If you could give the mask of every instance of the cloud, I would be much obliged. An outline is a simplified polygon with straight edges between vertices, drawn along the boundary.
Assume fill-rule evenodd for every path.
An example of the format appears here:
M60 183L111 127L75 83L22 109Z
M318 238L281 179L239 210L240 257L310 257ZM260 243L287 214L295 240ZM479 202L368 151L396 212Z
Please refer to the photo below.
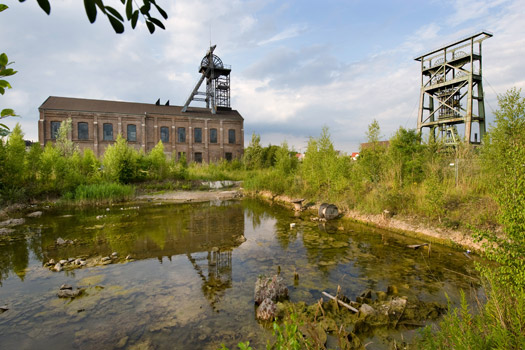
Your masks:
M299 35L307 30L307 26L305 25L293 25L267 39L258 42L258 45L265 45L271 43L288 39L293 38Z

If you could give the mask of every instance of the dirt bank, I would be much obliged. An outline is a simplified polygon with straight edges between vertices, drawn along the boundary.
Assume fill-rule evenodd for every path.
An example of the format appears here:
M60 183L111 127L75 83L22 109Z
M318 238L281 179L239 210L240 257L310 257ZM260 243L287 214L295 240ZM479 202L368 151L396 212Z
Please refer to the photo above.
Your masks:
M481 244L474 241L471 232L450 229L431 226L422 222L419 218L396 216L364 214L354 210L350 210L342 213L344 217L354 221L402 234L407 236L416 237L430 242L442 244L449 246L456 246L478 252L482 250ZM292 198L284 195L275 195L267 191L260 191L256 193L247 193L247 195L257 196L270 201L280 203L293 209ZM308 206L308 209L317 210L320 204L319 202Z

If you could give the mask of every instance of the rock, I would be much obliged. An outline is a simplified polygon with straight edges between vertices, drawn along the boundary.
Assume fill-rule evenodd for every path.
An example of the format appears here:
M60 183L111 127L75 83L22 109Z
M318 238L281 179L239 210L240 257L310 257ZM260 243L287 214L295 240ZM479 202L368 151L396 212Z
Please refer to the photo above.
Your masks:
M116 348L124 348L126 345L128 341L129 337L127 336L123 337L119 340L119 341L116 346Z
M63 259L58 262L62 265L62 266L68 263L68 260Z
M54 259L50 259L48 263L50 265L55 265L55 260Z
M83 260L79 258L78 258L74 260L74 264L77 265L81 265L81 264Z
M0 235L6 235L14 232L16 230L9 228L0 228Z
M56 241L56 243L55 241L56 245L64 245L68 243L63 239L59 237Z
M41 216L42 215L42 211L37 211L33 212L27 215L27 217L36 218Z
M290 223L290 227L291 229L296 227L296 223Z
M9 310L10 309L6 306L0 306L0 314L1 314Z
M4 227L7 226L9 227L21 225L25 223L25 219L24 218L21 218L17 219L11 219L1 222L0 223L0 227Z
M260 305L257 309L256 314L256 318L260 320L267 321L273 320L275 318L277 310L276 304L269 298L265 298L260 304Z
M82 260L80 263L80 266L86 266L87 264L87 262Z
M274 277L269 278L265 276L259 276L255 284L254 299L256 304L260 304L263 300L268 298L273 301L277 301L285 299L288 297L288 289L284 283L282 278L277 275L272 276Z
M131 255L129 253L126 257L126 260L130 260L133 259Z
M60 286L60 290L71 290L74 288L70 285L66 284L63 284Z
M98 220L102 219L104 216L102 215L97 215L96 218Z
M62 271L62 265L59 263L61 262L57 263L54 267L54 270L58 272Z
M110 210L109 206L107 209L106 207L106 211L110 211Z
M65 290L58 290L60 291L56 295L60 298L74 298L79 296L83 293L84 289L79 289L72 291L74 290L67 289L63 289Z
M118 254L117 252L113 252L111 255L111 258L117 258Z
M68 263L71 263L75 261L75 259L73 258L69 258L67 259Z
M367 304L362 304L360 308L359 307L359 312L358 317L361 318L366 319L367 317L374 316L376 312L374 308Z
M242 236L237 237L236 242L237 240L237 243L241 244L245 242L246 242L247 239L246 239L244 235L240 235Z
M101 260L101 262L105 262L110 260L112 259L108 256L104 257L102 257Z

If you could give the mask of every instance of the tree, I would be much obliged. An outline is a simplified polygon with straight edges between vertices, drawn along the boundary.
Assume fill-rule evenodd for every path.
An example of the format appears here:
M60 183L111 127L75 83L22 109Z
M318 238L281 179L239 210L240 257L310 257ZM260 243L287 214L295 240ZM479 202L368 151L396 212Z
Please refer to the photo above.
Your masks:
M104 5L104 0L84 0L85 11L90 23L94 23L96 19L98 11L107 17L111 25L116 33L124 33L124 22L127 21L131 22L132 29L135 29L139 16L142 15L150 33L154 33L156 26L162 29L166 29L164 25L159 19L153 17L150 12L154 6L159 14L166 20L168 17L167 13L158 5L156 4L156 0L143 0L143 5L139 6L137 2L133 0L120 0L121 4L125 7L125 14L126 20L114 7ZM49 15L51 11L51 8L49 0L37 0L38 3L42 10ZM21 2L25 2L25 0L18 0Z
M521 91L513 88L505 94L498 97L499 108L495 113L495 125L487 135L482 154L484 168L487 174L493 196L499 207L499 220L503 227L503 233L497 232L482 232L478 234L478 239L486 239L485 249L488 257L495 260L500 264L496 271L494 277L505 286L514 286L524 291L525 287L525 149L525 99L520 96Z
M249 146L245 149L244 158L244 162L247 169L258 169L262 168L264 159L264 151L260 143L260 136L254 133L253 132L252 137Z
M7 80L2 79L2 78L16 74L17 72L10 68L7 67L13 63L9 61L7 55L3 52L0 56L0 94L4 95L6 89L11 89L11 86ZM16 115L13 109L6 108L0 110L0 119ZM0 123L0 136L6 136L8 132L9 128L4 124ZM9 7L5 5L0 3L0 12L2 12Z
M58 133L56 141L56 146L63 156L67 158L71 157L78 148L69 137L72 131L72 121L70 117L68 119L61 123Z

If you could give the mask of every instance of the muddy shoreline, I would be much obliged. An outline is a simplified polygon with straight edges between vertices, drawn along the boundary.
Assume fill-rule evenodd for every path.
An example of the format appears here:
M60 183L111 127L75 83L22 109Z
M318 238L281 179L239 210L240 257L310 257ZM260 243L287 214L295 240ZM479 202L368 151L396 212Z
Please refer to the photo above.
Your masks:
M392 216L382 215L364 214L355 210L349 210L342 213L344 218L367 225L395 232L406 236L418 238L429 242L481 252L482 248L480 243L474 241L471 232L437 227L422 223L420 219L416 218L397 215ZM285 195L275 195L268 191L262 191L252 192L243 190L237 183L234 187L226 189L213 189L206 191L169 191L137 195L130 201L135 202L147 201L181 203L231 200L241 198L245 195L258 198L292 208L294 199ZM49 207L49 203L41 203L28 205L17 204L0 209L0 220L5 220L14 217L20 217L20 213L29 213L43 207ZM308 210L317 210L321 203L313 203L308 206ZM58 203L54 200L53 205Z
M418 238L426 241L430 243L436 243L452 247L467 249L478 253L483 250L481 243L474 241L471 232L436 227L425 224L416 218L406 217L397 215L390 217L386 215L376 214L364 214L355 210L341 212L344 218L367 225L401 234L406 236ZM268 191L258 191L256 192L245 192L246 195L260 198L264 200L283 205L293 209L293 198L283 195L276 195ZM307 210L318 210L320 203L309 205Z

